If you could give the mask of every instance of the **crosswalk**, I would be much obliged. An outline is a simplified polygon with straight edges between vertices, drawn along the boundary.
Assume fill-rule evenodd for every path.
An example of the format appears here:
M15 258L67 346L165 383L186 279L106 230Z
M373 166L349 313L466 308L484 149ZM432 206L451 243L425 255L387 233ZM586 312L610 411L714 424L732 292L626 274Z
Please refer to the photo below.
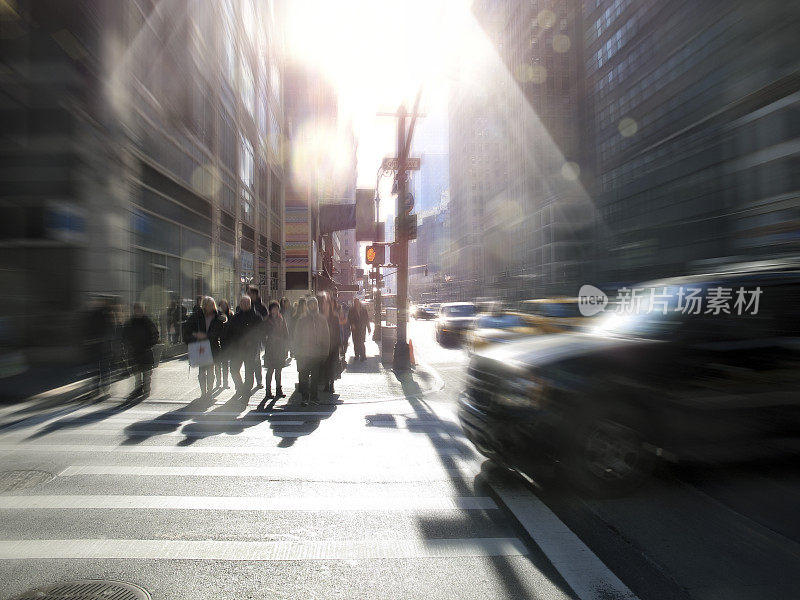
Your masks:
M527 544L491 493L475 484L483 462L458 433L452 412L391 400L377 407L367 404L320 405L307 410L281 402L268 412L255 411L255 402L234 407L222 399L205 410L176 410L174 405L150 401L118 411L121 401L104 406L80 406L47 415L32 413L28 419L0 429L0 471L34 470L52 473L52 479L34 487L0 494L0 579L13 578L20 560L57 580L66 560L74 576L122 575L132 562L140 564L138 583L158 586L154 564L169 560L189 571L208 560L236 563L326 561L446 561L451 574L478 564L491 571L494 560L522 560L535 578L539 597L571 598L571 592L533 568ZM485 580L498 586L500 572Z

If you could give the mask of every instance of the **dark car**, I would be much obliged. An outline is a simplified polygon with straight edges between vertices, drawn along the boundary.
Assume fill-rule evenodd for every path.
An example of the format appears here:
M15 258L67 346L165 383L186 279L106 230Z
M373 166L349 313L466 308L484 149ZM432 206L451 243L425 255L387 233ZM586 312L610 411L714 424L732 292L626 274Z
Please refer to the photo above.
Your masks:
M732 267L723 273L667 280L640 286L643 298L660 297L656 310L608 315L590 331L541 336L489 347L471 357L467 386L459 401L459 419L467 436L484 455L523 469L547 462L579 489L595 495L614 495L629 492L645 479L657 458L723 458L750 447L752 441L767 438L797 438L800 431L800 320L796 317L800 293L800 267L796 263ZM697 312L686 309L690 297L706 299Z
M435 309L434 309L428 305L416 305L414 312L414 318L420 320L430 320L435 319L437 315Z
M466 334L472 327L477 314L477 310L475 304L463 302L442 303L435 325L435 334L436 340L440 345L457 346L464 341Z

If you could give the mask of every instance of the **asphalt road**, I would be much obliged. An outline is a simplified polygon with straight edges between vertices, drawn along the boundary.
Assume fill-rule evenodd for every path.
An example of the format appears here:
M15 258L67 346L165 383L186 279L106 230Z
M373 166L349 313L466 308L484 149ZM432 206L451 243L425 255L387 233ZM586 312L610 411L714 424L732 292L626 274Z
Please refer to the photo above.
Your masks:
M596 500L581 498L557 479L537 480L536 494L586 545L607 566L641 599L753 600L800 597L800 519L796 516L800 502L800 454L795 443L762 448L726 449L719 456L684 464L661 464L651 480L641 490L627 498ZM442 350L438 354L442 374L452 392L458 386L464 370L455 367L457 350Z
M122 406L128 383L117 386L114 399L101 404L71 403L0 407L0 473L0 505L0 598L12 598L33 587L70 579L105 578L137 583L157 598L556 598L727 599L795 598L800 585L800 525L795 517L800 491L800 470L793 455L724 465L707 464L664 466L644 489L627 498L599 501L580 498L556 481L527 482L482 459L460 433L453 411L468 359L463 350L442 348L433 340L433 323L411 321L410 334L420 366L412 378L398 379L375 360L351 365L323 405L306 407L280 400L264 414L254 410L264 395L260 389L246 402L224 390L210 403L197 400L197 381L178 360L162 365L155 376L153 397L135 406ZM293 388L294 364L284 371L284 389Z

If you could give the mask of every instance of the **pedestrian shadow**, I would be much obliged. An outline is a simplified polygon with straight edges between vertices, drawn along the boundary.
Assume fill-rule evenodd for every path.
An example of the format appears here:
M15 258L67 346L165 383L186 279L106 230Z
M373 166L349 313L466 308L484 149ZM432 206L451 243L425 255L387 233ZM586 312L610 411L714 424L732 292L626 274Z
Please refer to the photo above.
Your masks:
M116 406L106 407L90 413L84 413L77 417L63 418L53 422L47 426L29 435L26 439L26 441L37 439L50 434L68 429L74 429L99 423L104 420L122 413L136 406L145 400L144 396L140 395L135 397L129 397Z
M81 409L90 407L101 402L105 402L108 398L95 395L90 390L77 397L66 394L55 397L60 403L53 407L51 402L47 404L46 409L53 409L46 412L28 416L20 416L10 421L3 422L0 426L0 432L12 430L30 428L53 419L73 413ZM25 410L7 414L3 416L5 417L21 415L25 412L35 412L42 409L38 405ZM71 402L74 404L64 407L63 402Z
M478 496L491 496L499 506L502 502L489 485L489 478L483 468L491 461L483 461L480 474L475 475L463 462L474 460L478 455L456 424L441 419L423 397L423 391L415 377L420 375L409 372L393 372L413 412L411 416L405 417L406 426L428 436L441 466L448 475L448 480L454 488L455 495L467 497ZM436 540L450 536L444 532L483 529L489 532L486 537L515 537L524 541L526 548L526 559L568 597L575 598L574 593L546 557L521 527L516 527L513 521L503 522L503 514L499 511L472 510L460 512L457 516L446 514L434 516L424 515L417 517L417 525L422 535L424 544L426 539ZM488 561L497 573L497 578L502 584L505 593L499 593L494 597L512 599L528 597L535 593L520 576L518 556L490 556ZM450 448L459 448L459 454L451 453ZM375 420L380 421L380 415L375 415ZM505 536L501 530L508 530Z
M123 430L127 437L120 445L136 445L152 437L177 431L182 425L182 418L188 413L205 411L214 404L215 400L213 396L196 398L187 404L171 411L166 412L151 419L146 419L127 425Z
M243 429L239 419L240 414L247 409L252 393L252 389L250 392L236 393L224 403L209 411L193 417L189 423L179 425L181 432L186 438L177 443L180 447L190 445L200 439L222 434L233 435L240 433Z
M278 399L264 399L256 406L245 412L250 406L249 401L252 396L252 393L236 394L224 404L195 418L191 423L184 424L181 431L186 437L177 444L181 446L190 446L198 440L217 435L240 435L248 429L268 422L274 436L280 438L279 447L288 447L294 444L298 438L310 435L318 428L322 420L329 417L335 409L328 411L320 408L329 405L321 393L320 404L309 406L301 406L299 394L295 391L282 406L276 407ZM303 424L296 424L299 415L303 419ZM315 414L326 411L325 415ZM238 413L231 417L230 412Z
M280 410L273 411L273 415L281 411L289 413L283 421L293 421L302 419L303 425L291 425L281 424L281 420L269 421L274 436L280 439L277 447L282 448L292 447L298 440L314 433L319 427L322 421L327 419L335 413L337 404L341 403L338 394L329 394L321 391L318 396L319 400L318 404L302 405L302 396L296 388Z

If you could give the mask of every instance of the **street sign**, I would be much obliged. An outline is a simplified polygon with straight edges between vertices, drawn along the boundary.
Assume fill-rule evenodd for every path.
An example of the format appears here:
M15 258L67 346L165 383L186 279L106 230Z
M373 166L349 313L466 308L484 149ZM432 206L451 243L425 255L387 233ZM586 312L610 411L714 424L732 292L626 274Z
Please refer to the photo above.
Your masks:
M360 289L358 285L340 284L336 284L336 288L338 292L358 292Z
M408 214L413 210L415 203L413 194L409 192L406 196L405 203L404 202L405 213Z
M384 158L382 162L381 168L385 170L390 170L395 171L399 170L399 159L395 157L393 158ZM407 157L405 166L406 170L420 170L421 159L418 157Z

